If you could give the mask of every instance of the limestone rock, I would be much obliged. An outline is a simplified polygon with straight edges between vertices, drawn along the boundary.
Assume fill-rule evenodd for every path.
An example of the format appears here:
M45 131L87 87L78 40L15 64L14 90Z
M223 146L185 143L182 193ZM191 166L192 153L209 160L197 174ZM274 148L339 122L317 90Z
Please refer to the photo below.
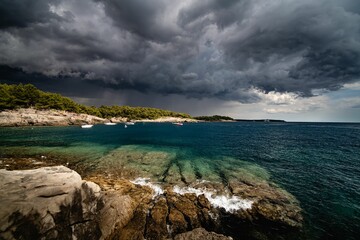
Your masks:
M94 183L83 181L78 173L62 166L55 167L46 167L33 170L13 171L0 170L0 195L2 196L0 200L0 238L7 239L19 238L27 239L52 238L65 239L76 238L80 239L87 238L99 238L101 234L100 230L95 218L99 207L100 187Z
M161 197L155 204L153 208L151 209L150 216L147 222L146 240L147 239L163 239L167 237L168 236L167 225L167 220L168 208L166 200L164 197Z
M209 201L205 196L206 195L203 194L199 195L198 200L199 204L203 207L207 209L210 209L211 207L211 205Z
M251 211L247 212L248 214L244 212L240 212L238 215L240 218L242 213L242 219L247 219L251 218L252 220L257 219L265 220L271 222L276 222L279 224L289 227L300 228L302 225L303 217L302 219L301 209L297 201L293 196L277 187L269 185L268 183L252 184L241 182L231 181L230 183L233 193L241 196L247 198L253 199L254 203Z
M197 240L230 240L233 238L225 236L224 235L206 231L204 228L197 228L191 231L176 235L174 238L174 240L190 240L188 239Z
M133 217L136 206L134 202L129 195L121 195L115 192L109 192L104 195L102 199L104 203L104 207L102 208L98 217L99 225L102 234L101 239L110 239L120 231Z
M63 126L72 125L91 124L95 124L107 122L108 120L94 116L85 114L80 114L63 111L57 110L38 110L31 108L22 108L17 110L8 110L0 112L0 126Z
M86 177L88 181L82 180L79 174L63 166L56 166L22 171L8 171L4 169L0 169L0 235L0 239L137 239L165 239L169 237L176 239L229 239L224 236L207 232L203 229L196 229L200 227L235 237L246 239L275 239L292 238L286 232L294 233L301 228L302 222L301 210L295 198L275 186L265 183L253 183L237 181L229 181L228 189L220 183L202 182L197 185L193 184L189 191L176 191L168 182L156 196L153 184L147 182L143 185L124 179L115 178L109 175L98 174ZM251 199L252 203L250 207L230 211L216 204L228 204L225 196L230 193L242 199ZM152 162L152 156L139 154L139 162ZM214 203L214 198L220 195L224 197ZM273 229L282 229L280 235ZM184 232L195 229L188 233Z
M148 207L149 206L145 205L141 204L141 205L137 207L135 213L134 211L134 216L132 220L120 231L119 230L119 235L114 237L114 239L127 240L131 239L132 240L141 240L145 239L144 234L145 230Z
M121 193L109 192L103 193L98 185L92 182L82 180L79 174L63 166L54 166L35 169L34 170L8 171L0 168L0 239L109 239L114 235L118 234L118 230L124 228L133 217L137 204L129 195L122 195Z
M167 194L167 199L170 205L173 206L182 213L190 226L188 227L195 228L200 227L200 221L198 215L199 209L195 204L195 203L186 197L181 195L175 194L171 195L170 193L168 196Z
M178 210L175 208L170 208L169 216L169 220L170 228L171 233L176 234L185 232L188 227L188 225L185 219L183 214Z

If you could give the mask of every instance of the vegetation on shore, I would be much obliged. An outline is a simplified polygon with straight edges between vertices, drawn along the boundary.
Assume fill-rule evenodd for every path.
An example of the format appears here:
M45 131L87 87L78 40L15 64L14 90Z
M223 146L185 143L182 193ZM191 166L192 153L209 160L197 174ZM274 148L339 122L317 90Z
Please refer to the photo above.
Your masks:
M122 117L130 119L156 119L162 117L171 117L192 118L189 114L173 112L171 111L154 108L142 107L116 106L103 106L99 107L82 105L75 102L69 98L61 96L60 94L45 92L38 89L34 86L30 84L23 85L23 84L16 85L0 84L0 111L22 108L28 108L32 107L39 110L51 109L62 110L77 113L82 113L97 116L103 118Z
M216 115L212 115L214 116L201 116L195 117L193 118L197 120L208 121L233 121L234 119L230 117L226 116Z

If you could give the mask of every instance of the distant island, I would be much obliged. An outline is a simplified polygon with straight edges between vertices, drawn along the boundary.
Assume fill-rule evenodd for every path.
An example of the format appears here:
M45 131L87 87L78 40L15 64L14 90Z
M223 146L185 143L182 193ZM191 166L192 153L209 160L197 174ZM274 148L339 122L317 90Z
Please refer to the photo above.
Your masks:
M212 115L214 116L202 116L194 117L194 119L195 119L203 121L234 121L234 119L230 117L226 116L216 115Z
M285 120L273 119L235 119L235 121L240 122L286 122Z

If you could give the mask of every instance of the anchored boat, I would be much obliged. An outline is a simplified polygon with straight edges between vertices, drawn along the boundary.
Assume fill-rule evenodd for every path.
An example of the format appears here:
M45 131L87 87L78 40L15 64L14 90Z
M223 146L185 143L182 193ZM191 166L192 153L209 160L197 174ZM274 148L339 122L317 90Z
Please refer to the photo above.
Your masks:
M86 124L85 125L81 125L81 128L92 128L93 126L94 125Z

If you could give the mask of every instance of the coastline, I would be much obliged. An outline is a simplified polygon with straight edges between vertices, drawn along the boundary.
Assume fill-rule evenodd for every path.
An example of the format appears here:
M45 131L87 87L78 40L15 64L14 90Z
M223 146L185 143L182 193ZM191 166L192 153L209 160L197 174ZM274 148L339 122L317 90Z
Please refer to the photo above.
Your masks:
M115 117L108 119L98 117L86 114L81 114L58 110L37 110L33 108L21 108L16 110L5 110L0 112L0 127L12 127L35 126L65 126L91 124L93 125L98 124L102 124L110 122L115 123L124 123L130 120L129 119L120 117ZM133 122L160 122L158 123L167 122L198 122L197 120L188 118L170 117L163 117L156 119L145 119L133 120Z
M10 234L20 227L19 223L25 221L35 227L37 236L48 236L40 234L44 231L48 234L52 234L73 218L86 215L87 219L77 219L76 231L70 229L68 233L80 238L89 233L101 239L127 239L131 236L137 236L137 239L177 239L178 235L200 228L203 234L222 234L219 239L230 239L226 235L237 239L241 236L250 239L260 239L259 236L272 238L277 236L271 228L276 227L284 229L281 233L290 236L296 236L302 228L302 220L301 209L296 201L275 187L265 183L243 182L231 182L231 193L224 191L220 183L205 181L197 182L188 186L168 183L164 184L153 182L141 175L124 175L120 177L110 172L95 172L82 178L78 173L64 166L59 166L60 162L53 162L47 166L47 158L12 158L5 162L3 157L0 163L0 168L8 168L0 170L0 178L10 182L2 187L2 191L7 192L9 197L1 199L2 205L7 204L10 208L2 211L2 221L11 231L5 231L0 234ZM43 206L39 206L38 197L43 201L56 201L49 205L62 211L53 211L51 215L39 221L33 218L36 214L43 215L50 210ZM19 175L31 180L25 182L11 181L13 177ZM60 186L62 182L70 182L66 189L61 188L55 191L52 186ZM81 205L84 212L78 216L73 205ZM55 220L63 217L64 212L74 216L69 219L63 219L61 223ZM18 211L22 212L14 219L14 213ZM83 196L79 201L78 191ZM15 204L10 203L13 199L17 199ZM84 202L81 199L93 199ZM23 206L33 209L28 211ZM32 196L24 199L21 196ZM128 168L125 172L132 172Z
M146 123L147 122L161 123L170 122L168 123L183 122L189 122L193 123L200 122L197 120L188 118L170 117L160 117L162 118L154 119L146 119L134 120L134 122L142 122Z

